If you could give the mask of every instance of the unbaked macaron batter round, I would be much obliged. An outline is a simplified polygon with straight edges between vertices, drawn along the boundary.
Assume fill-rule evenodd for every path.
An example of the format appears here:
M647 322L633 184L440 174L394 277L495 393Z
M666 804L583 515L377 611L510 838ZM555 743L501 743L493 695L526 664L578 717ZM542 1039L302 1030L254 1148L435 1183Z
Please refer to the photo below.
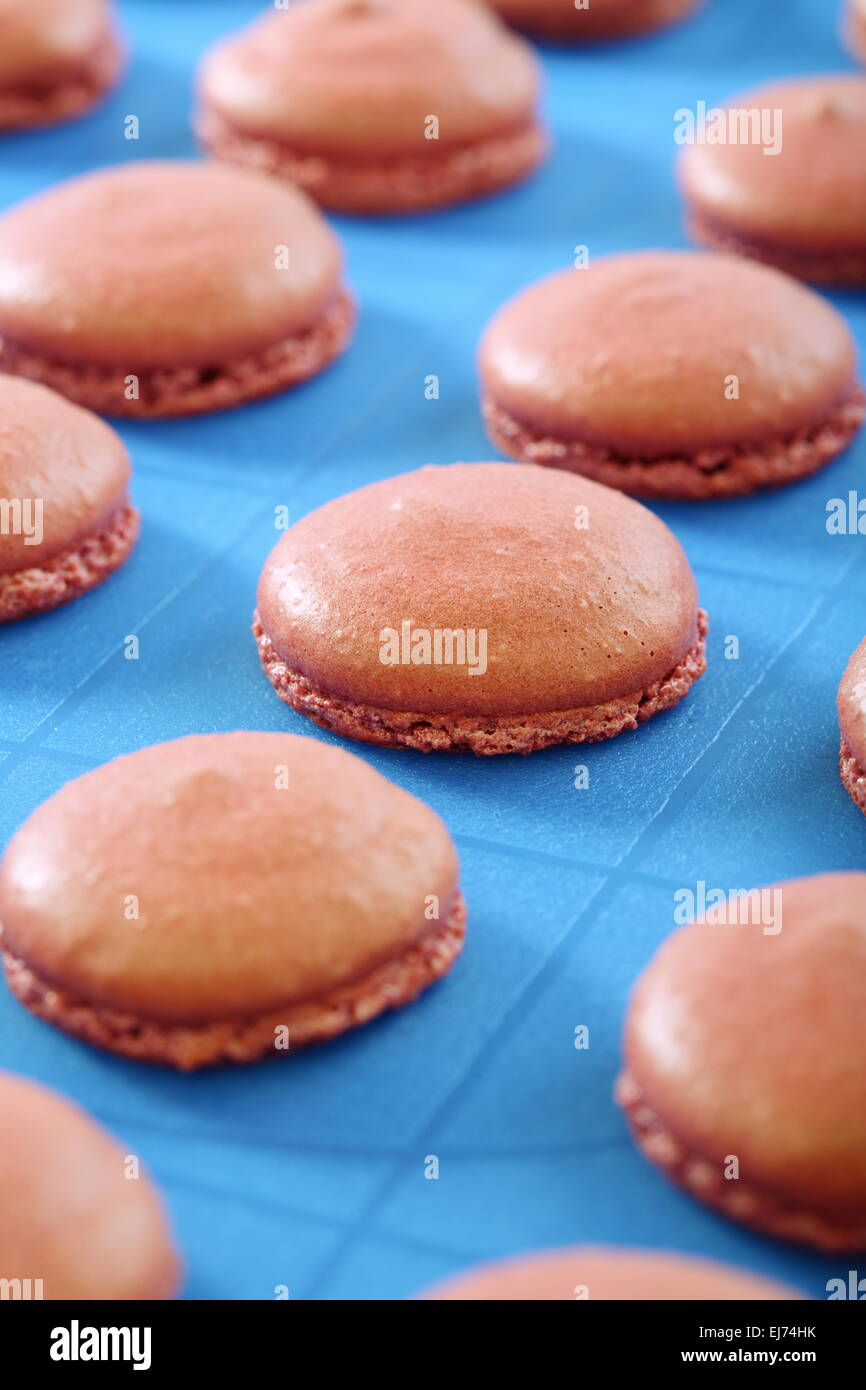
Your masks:
M31 1081L4 1072L0 1074L0 1121L4 1135L0 1150L0 1280L21 1281L20 1298L79 1301L148 1301L169 1299L176 1293L181 1270L162 1201L145 1171L130 1180L126 1153L114 1139L68 1099Z
M672 1253L588 1246L544 1251L478 1266L443 1282L423 1295L426 1299L460 1301L752 1301L796 1299L798 1295L779 1283L712 1261Z
M838 873L797 880L755 891L759 899L732 898L704 913L705 920L682 927L664 943L639 980L630 1005L624 1040L625 1062L616 1093L645 1156L691 1194L727 1216L769 1234L836 1252L866 1246L866 1012L863 1005L866 970L866 873Z
M838 693L838 712L841 736L840 753L840 770L843 783L856 805L866 814L866 638L853 654L842 679Z
M855 343L845 321L826 300L779 272L732 256L691 252L649 251L599 259L586 268L558 272L526 288L499 311L483 335L479 360L485 420L492 441L511 457L578 472L641 497L702 499L726 497L779 486L818 470L843 450L863 424L866 407L858 380Z
M724 139L698 141L684 147L679 166L680 183L686 200L691 233L702 244L756 258L809 281L855 287L866 286L866 77L850 74L792 79L740 95L727 104L720 127Z
M607 739L678 703L705 669L706 615L699 609L694 577L677 539L656 516L621 494L569 474L499 463L428 467L377 483L327 503L286 531L261 572L254 629L265 671L281 698L322 726L362 741L425 750L469 750L478 754L528 752L554 744Z
M0 132L46 125L72 118L89 110L115 85L123 65L123 52L114 19L114 8L109 0L0 0Z
M179 415L227 407L286 388L319 372L344 350L352 333L355 306L342 283L342 252L338 241L314 205L302 193L252 172L204 162L140 161L85 174L22 202L0 218L0 368L50 385L82 404L108 414L138 416Z
M413 212L495 192L529 174L543 157L548 143L536 113L541 71L531 49L474 0L307 0L302 4L267 13L247 29L222 41L206 55L199 73L197 128L202 143L216 156L290 179L328 207L362 213Z
M119 758L69 783L37 810L13 838L0 865L0 925L6 978L13 992L34 1014L93 1044L135 1059L190 1069L226 1061L247 1062L335 1036L413 998L450 969L462 946L466 922L456 855L446 828L431 810L346 751L290 735L241 732L189 737Z
M702 0L486 0L507 22L541 38L572 42L591 41L635 36L657 30L687 17L697 9Z
M101 583L126 561L138 537L140 518L129 497L130 461L119 436L100 418L38 384L0 373L0 624L35 615L70 601Z

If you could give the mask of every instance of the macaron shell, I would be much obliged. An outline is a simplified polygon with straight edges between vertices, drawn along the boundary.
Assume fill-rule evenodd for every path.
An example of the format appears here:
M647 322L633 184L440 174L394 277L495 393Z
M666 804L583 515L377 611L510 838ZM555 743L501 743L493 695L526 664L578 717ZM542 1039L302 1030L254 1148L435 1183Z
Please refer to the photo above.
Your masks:
M640 690L667 675L696 640L697 590L687 559L672 533L650 512L620 494L578 477L518 465L486 463L429 467L380 482L330 502L287 530L267 561L259 585L258 606L262 627L281 658L334 696L387 709L504 716L591 706ZM407 619L417 629L473 629L487 633L486 671L471 677L466 665L382 664L382 631L398 631ZM588 527L577 530L577 512L588 508Z
M127 1157L120 1145L78 1108L59 1095L21 1078L0 1072L0 1120L4 1138L0 1150L0 1278L42 1279L45 1300L161 1300L171 1298L177 1289L181 1272L162 1203L146 1173L127 1178Z
M110 29L113 9L105 0L0 0L0 87L21 85L29 81L62 74L65 70L87 58Z
M457 863L450 837L436 814L347 752L290 735L240 733L191 737L122 757L68 784L39 808L13 839L0 866L0 911L5 947L45 979L88 1003L166 1023L191 1024L256 1015L333 993L408 949L432 925L425 915L428 898L439 898L443 919L457 890Z
M179 161L142 161L98 171L66 182L16 206L0 220L0 333L15 345L60 361L137 369L212 364L262 350L315 324L338 292L342 261L341 246L316 208L302 193L251 172L214 164ZM58 256L57 227L62 225L64 254Z
M773 84L732 98L726 106L770 113L780 112L781 151L767 155L762 143L690 144L682 153L679 174L684 194L697 210L742 235L788 247L833 252L866 251L866 78L848 73Z
M310 152L354 154L369 160L374 155L430 151L489 138L531 120L539 88L539 68L529 46L509 33L473 0L368 0L314 0L266 15L240 34L222 41L205 57L199 76L199 94L204 103L239 130L270 137ZM438 140L432 141L427 133L431 115L438 119Z
M772 1281L707 1260L641 1250L578 1247L518 1257L478 1267L445 1282L425 1295L427 1299L470 1301L574 1301L765 1300L796 1299L798 1294Z
M540 36L575 41L598 39L644 33L684 18L699 6L700 0L592 0L579 9L575 0L487 0L505 21Z
M627 1020L624 1049L628 1076L679 1149L720 1173L732 1156L738 1158L742 1187L793 1214L861 1231L866 1223L866 1075L862 1063L866 1034L862 987L866 969L866 873L825 875L781 884L781 929L777 934L766 934L760 925L688 925L667 940L637 983ZM733 1203L740 1183L727 1183ZM756 1207L755 1224L764 1224Z
M0 373L0 499L41 504L41 542L33 544L26 533L0 534L0 576L38 567L102 529L125 500L131 472L128 454L119 436L100 419L40 385Z
M841 682L838 694L838 711L841 733L844 742L858 764L866 772L866 638L851 657Z
M766 440L816 424L855 389L856 351L846 322L824 299L779 272L732 257L700 253L652 251L597 260L588 269L559 272L527 288L498 312L482 338L479 366L486 397L528 426L562 439L580 439L631 455L646 457ZM738 381L738 398L729 389L733 377Z

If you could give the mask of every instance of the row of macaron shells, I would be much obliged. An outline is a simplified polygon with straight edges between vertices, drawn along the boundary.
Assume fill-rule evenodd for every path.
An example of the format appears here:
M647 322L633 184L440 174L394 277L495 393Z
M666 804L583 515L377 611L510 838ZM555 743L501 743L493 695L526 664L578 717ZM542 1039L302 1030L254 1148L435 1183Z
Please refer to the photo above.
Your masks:
M578 503L573 502L573 499L569 498L567 501L567 505L566 509L569 514L574 512L575 507L587 505L587 500L582 500L582 502ZM692 626L692 635L694 635L696 630L696 626ZM587 734L583 733L581 737L587 737ZM563 495L563 503L566 502L566 497L565 499ZM838 446L838 448L841 448L841 442ZM599 735L595 733L595 737L599 737ZM639 491L639 489L634 489L634 491ZM602 733L601 737L606 737ZM489 713L488 715L488 724L489 722ZM485 751L489 751L489 749L485 749ZM496 751L496 749L492 749L492 751ZM827 461L825 460L818 460L821 461ZM835 449L834 452L838 452ZM515 471L521 471L520 469ZM622 727L627 727L626 725ZM615 729L611 731L616 731ZM536 746L541 746L540 744ZM598 504L601 506L601 503ZM563 482L565 481L567 480L563 480ZM434 492L435 494L435 487ZM434 500L435 503L435 497ZM652 654L655 655L655 653ZM694 676L691 677L694 678ZM450 912L449 915L450 918ZM342 730L345 731L347 730Z

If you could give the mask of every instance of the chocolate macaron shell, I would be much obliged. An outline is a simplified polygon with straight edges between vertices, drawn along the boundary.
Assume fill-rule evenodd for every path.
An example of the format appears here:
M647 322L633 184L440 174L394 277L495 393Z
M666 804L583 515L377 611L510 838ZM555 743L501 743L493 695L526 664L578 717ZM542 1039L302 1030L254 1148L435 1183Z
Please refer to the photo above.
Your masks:
M4 0L0 4L0 131L47 124L75 116L96 102L114 83L122 65L122 50L114 20L114 6L104 0Z
M19 346L60 361L137 369L198 366L260 350L313 324L338 288L342 263L339 242L304 195L249 172L211 164L180 161L144 161L105 169L70 180L18 205L0 219L0 331ZM279 269L276 252L282 244L289 247L290 268ZM63 226L64 245L75 250L58 256L57 227Z
M222 1025L246 1037L249 1022L273 1018L251 1053L274 1048L274 1026L291 1024L297 1011L327 1015L336 998L351 1023L404 1001L399 988L381 993L379 978L447 936L448 964L405 982L408 999L451 964L463 935L455 851L442 821L428 808L345 751L291 735L237 733L194 736L122 757L68 784L39 808L12 840L0 865L0 914L7 971L14 991L44 1016L52 1018L51 989L68 1001L52 1021L110 1047L182 1065L200 1064L184 1030L199 1030L203 1061L219 1060L225 1036L207 1026ZM115 1024L124 1015L151 1031L138 1051L134 1031ZM120 1038L99 1037L100 1013L110 1014ZM320 1035L342 1030L336 1017L321 1024ZM343 1006L353 993L359 1003L354 1015Z
M43 565L100 530L126 501L131 474L130 460L122 440L104 421L36 383L0 373L0 499L40 502L42 539L36 544L23 531L0 534L0 577Z
M866 0L847 0L847 6L844 13L843 26L844 37L851 53L862 62L866 64Z
M683 149L678 176L689 207L695 239L715 247L739 251L808 278L842 284L866 283L866 76L836 74L777 83L735 97L727 105L735 109L772 114L777 128L778 149L771 153L763 140L732 140L722 143L696 142Z
M596 260L588 269L562 271L529 287L499 311L486 331L480 347L480 370L486 402L537 435L564 441L579 441L639 460L761 442L787 436L822 419L856 390L856 350L843 318L821 297L777 272L732 257L684 252L651 251ZM734 377L739 381L739 396L733 399L725 384Z
M773 1281L708 1260L654 1251L587 1247L577 1247L523 1255L470 1269L430 1290L423 1297L434 1300L471 1301L755 1301L796 1299L800 1295Z
M838 694L838 712L841 735L840 767L843 783L857 806L866 813L866 638L852 656L841 681Z
M424 0L307 0L304 4L268 13L246 29L220 42L205 56L199 72L196 126L201 144L219 159L259 169L302 187L327 208L363 214L399 214L428 210L494 193L529 175L547 152L547 136L536 114L541 72L530 46L507 30L488 9L472 0L441 0L433 7Z
M486 139L531 119L539 91L539 68L529 47L496 24L473 0L440 0L432 7L423 0L308 0L305 4L266 14L246 30L219 43L204 59L199 78L199 93L208 106L239 130L289 143L299 150L324 154L395 155ZM433 143L425 134L431 113L439 120L439 140Z
M617 1092L642 1152L689 1192L733 1219L769 1233L829 1250L857 1249L866 1244L866 1072L862 1064L866 1033L862 986L866 973L866 873L821 875L762 890L774 896L764 924L733 915L722 923L701 922L683 927L665 942L636 985L623 1040L626 1065Z
M63 1097L25 1079L0 1072L0 1123L4 1137L0 1150L0 1279L41 1281L41 1292L29 1295L50 1300L164 1300L175 1296L180 1280L180 1267L162 1202L146 1173L129 1177L127 1156L119 1144L77 1107Z
M278 658L337 698L390 710L497 718L599 705L654 683L671 671L695 642L698 606L694 579L680 544L656 516L616 492L572 476L506 464L484 463L423 468L364 488L328 503L286 531L265 565L259 585L258 610L261 626ZM463 664L382 663L382 632L398 631L407 618L416 628L486 632L486 669L472 677ZM575 528L580 508L587 508L588 526Z
M594 0L579 8L573 0L487 0L506 22L541 38L572 42L590 41L632 36L653 31L685 18L697 9L702 0Z

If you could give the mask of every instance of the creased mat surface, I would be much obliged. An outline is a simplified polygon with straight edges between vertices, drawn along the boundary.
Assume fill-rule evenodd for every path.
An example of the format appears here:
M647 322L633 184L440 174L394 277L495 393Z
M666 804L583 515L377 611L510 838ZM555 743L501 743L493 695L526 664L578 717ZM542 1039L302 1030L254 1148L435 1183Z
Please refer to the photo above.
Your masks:
M353 749L443 813L458 841L471 920L467 951L451 976L416 1006L326 1048L251 1069L183 1077L114 1060L43 1027L0 991L0 1065L43 1079L84 1103L141 1155L165 1189L189 1264L187 1297L270 1299L279 1284L299 1299L398 1299L473 1260L569 1241L632 1243L711 1255L785 1279L815 1295L857 1260L823 1258L746 1234L679 1195L635 1153L611 1097L624 1004L632 981L672 925L673 891L700 881L729 890L822 870L866 868L866 825L838 781L834 692L848 656L866 630L866 537L826 534L826 501L866 487L866 441L825 473L773 496L731 503L658 507L688 549L711 620L710 671L680 708L609 744L489 761ZM111 583L68 609L0 632L0 846L39 802L69 778L118 753L192 731L282 728L327 738L279 702L262 676L248 629L259 567L275 538L274 506L287 505L294 519L338 493L425 463L490 458L476 407L473 349L488 315L523 283L569 262L578 243L597 254L649 245L685 245L673 180L673 112L784 74L847 68L830 0L712 0L701 18L655 39L583 52L544 50L556 151L542 175L516 193L443 215L405 221L338 221L363 309L356 347L334 370L299 392L231 413L189 421L121 427L132 453L145 530L136 557ZM191 71L202 46L260 8L237 0L131 0L120 7L135 50L128 81L96 116L71 126L0 141L0 205L104 162L193 154L188 118ZM865 349L866 296L835 295ZM122 138L127 114L140 117L139 142ZM140 636L140 660L123 659L126 635ZM590 1050L574 1049L575 1027L590 1026ZM425 377L440 377L440 400L425 400ZM590 789L574 789L575 766L589 768ZM728 635L739 637L739 660L723 657ZM429 1155L439 1158L439 1180L424 1179Z

